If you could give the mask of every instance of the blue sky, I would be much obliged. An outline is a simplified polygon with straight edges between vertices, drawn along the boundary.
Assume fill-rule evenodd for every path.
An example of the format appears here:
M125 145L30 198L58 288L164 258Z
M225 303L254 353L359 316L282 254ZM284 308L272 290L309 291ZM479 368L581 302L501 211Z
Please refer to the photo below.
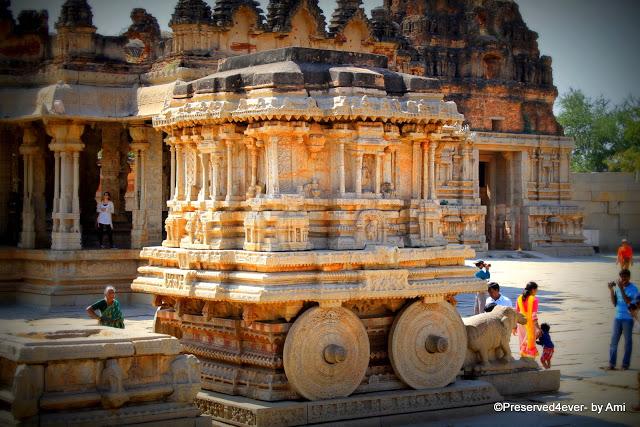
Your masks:
M570 87L579 88L592 97L603 95L616 103L622 101L628 95L640 96L640 0L517 0L525 21L531 29L539 33L539 45L541 52L553 58L554 80L560 94L565 93ZM168 21L177 0L89 0L94 12L94 23L102 35L120 34L130 24L129 13L133 7L144 7L157 18L163 30L168 30ZM59 15L60 7L65 0L11 0L15 18L21 9L48 9L49 21L51 27ZM335 6L335 0L320 0L319 4L325 13L328 22ZM364 6L369 15L371 8L382 5L382 0L364 0ZM260 0L265 11L269 0ZM211 6L215 0L208 0Z

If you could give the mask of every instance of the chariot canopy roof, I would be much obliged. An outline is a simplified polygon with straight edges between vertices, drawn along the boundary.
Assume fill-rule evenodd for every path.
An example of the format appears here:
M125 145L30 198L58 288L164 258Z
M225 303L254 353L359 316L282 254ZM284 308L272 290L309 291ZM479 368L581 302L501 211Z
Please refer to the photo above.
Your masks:
M176 84L172 98L160 114L154 118L154 125L160 128L181 127L218 122L268 120L304 120L323 121L346 120L378 120L399 123L421 123L460 124L464 117L458 113L455 103L443 101L439 80L390 71L387 67L387 58L382 55L293 47L228 58L220 64L216 73L194 81Z

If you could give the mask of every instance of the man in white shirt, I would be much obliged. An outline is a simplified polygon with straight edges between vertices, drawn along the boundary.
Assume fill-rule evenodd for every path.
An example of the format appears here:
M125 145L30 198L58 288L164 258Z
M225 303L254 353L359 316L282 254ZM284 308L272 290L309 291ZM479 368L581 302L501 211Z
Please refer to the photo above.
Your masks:
M500 288L499 284L495 282L491 282L488 286L488 290L489 296L486 300L486 305L493 304L501 306L513 307L512 301L507 297L500 294Z

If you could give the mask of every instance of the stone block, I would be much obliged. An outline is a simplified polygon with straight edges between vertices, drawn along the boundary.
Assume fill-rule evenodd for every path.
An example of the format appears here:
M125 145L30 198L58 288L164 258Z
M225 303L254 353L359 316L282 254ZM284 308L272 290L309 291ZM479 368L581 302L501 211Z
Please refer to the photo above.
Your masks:
M179 354L179 340L165 335L108 328L89 328L82 330L65 330L45 327L37 332L7 332L0 335L0 363L2 382L8 386L0 395L0 404L10 410L3 415L5 424L46 425L87 425L98 420L105 425L127 425L143 423L158 423L162 425L200 425L199 412L193 405L193 400L200 388L200 373L199 362L195 356Z
M505 396L509 395L528 394L551 392L557 391L560 386L560 370L537 370L533 371L524 371L512 373L485 375L479 377L480 380L485 381L493 385L499 393Z
M620 215L620 228L626 230L637 230L640 226L640 214L631 214L627 215Z
M587 201L587 202L592 200L592 193L590 190L584 189L578 189L574 187L573 194L573 200L577 202L583 201Z
M625 216L628 215L635 215L640 214L640 201L626 201L621 203L620 207L620 211L621 215Z
M618 189L621 187L614 187L608 186L608 189L599 191L593 190L592 193L592 200L598 202L618 202L627 201L629 197L629 193L625 191L616 191L612 189L614 188Z

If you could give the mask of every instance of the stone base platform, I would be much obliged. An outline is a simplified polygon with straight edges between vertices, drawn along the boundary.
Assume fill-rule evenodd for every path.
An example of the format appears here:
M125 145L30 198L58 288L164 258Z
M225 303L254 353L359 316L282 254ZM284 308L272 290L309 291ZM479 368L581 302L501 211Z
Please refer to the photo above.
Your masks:
M140 261L138 249L72 250L67 251L9 248L0 248L0 295L3 303L14 303L34 305L45 308L63 306L87 306L103 296L105 286L111 285L116 287L119 301L125 304L150 304L151 296L131 291L131 283L136 276Z
M500 394L505 395L533 394L538 393L554 392L558 390L560 386L560 370L533 370L529 371L524 371L509 373L498 373L485 375L481 375L479 379L492 384Z
M200 388L200 363L195 356L180 354L179 340L165 335L104 327L94 327L78 329L61 329L54 326L41 328L35 331L26 323L0 335L0 425L49 426L106 426L139 425L202 426L211 420L201 416L193 401Z
M236 396L232 396L203 390L196 396L196 404L204 414L212 417L215 425L231 425L243 427L270 427L306 425L354 419L386 416L447 409L485 405L499 401L503 398L492 384L478 380L459 380L454 384L440 389L424 390L398 390L354 395L344 398L315 401L295 401L267 402Z
M588 256L593 256L595 253L594 248L585 244L580 245L538 245L532 248L532 250L536 251L548 256L555 257L565 257Z

